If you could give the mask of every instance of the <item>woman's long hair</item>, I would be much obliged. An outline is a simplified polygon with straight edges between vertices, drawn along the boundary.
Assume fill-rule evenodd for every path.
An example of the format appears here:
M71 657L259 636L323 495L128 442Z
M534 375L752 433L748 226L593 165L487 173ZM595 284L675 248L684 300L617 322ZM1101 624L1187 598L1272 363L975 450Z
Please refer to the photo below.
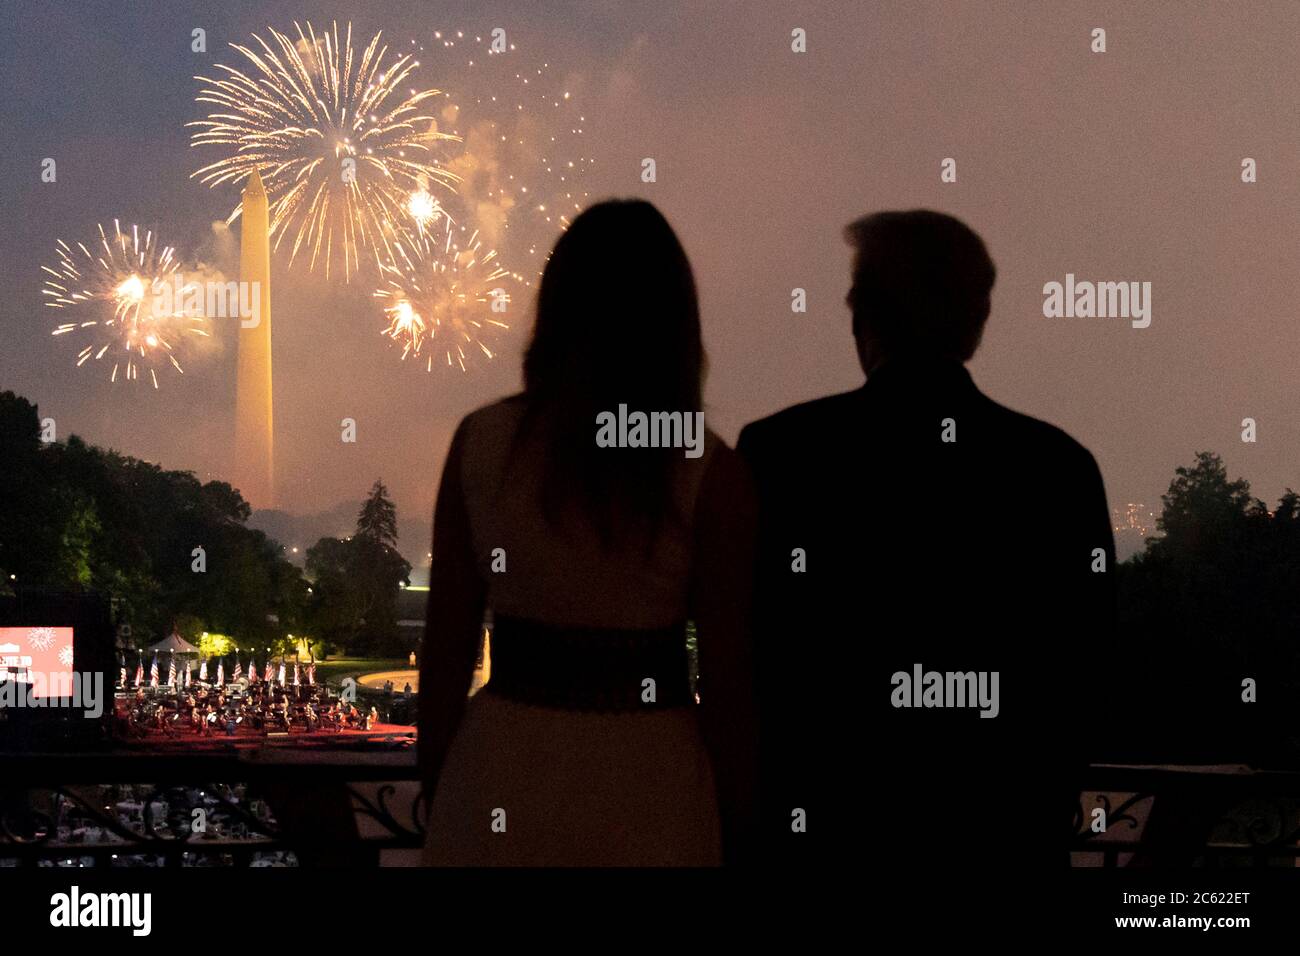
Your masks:
M598 413L627 411L696 413L700 411L704 362L696 287L688 258L671 226L652 204L638 200L611 200L594 205L577 217L558 241L545 268L538 293L535 328L523 365L527 409L520 439L541 432L547 462L541 490L543 511L554 525L573 507L592 521L606 543L638 532L653 535L665 520L676 520L674 478L684 459L681 448L601 448L596 443Z

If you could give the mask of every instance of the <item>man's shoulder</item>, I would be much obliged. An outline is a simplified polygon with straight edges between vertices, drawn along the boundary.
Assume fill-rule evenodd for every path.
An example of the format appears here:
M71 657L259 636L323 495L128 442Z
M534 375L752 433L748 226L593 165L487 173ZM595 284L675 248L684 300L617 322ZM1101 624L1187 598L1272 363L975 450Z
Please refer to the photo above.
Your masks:
M1096 467L1095 460L1088 449L1063 429L1043 420L1007 407L983 395L990 419L1004 436L1040 456L1044 455L1067 464Z
M743 454L766 445L770 442L785 442L793 437L808 436L830 427L835 427L851 414L861 390L856 390L811 400L789 407L749 424L742 429L737 447Z

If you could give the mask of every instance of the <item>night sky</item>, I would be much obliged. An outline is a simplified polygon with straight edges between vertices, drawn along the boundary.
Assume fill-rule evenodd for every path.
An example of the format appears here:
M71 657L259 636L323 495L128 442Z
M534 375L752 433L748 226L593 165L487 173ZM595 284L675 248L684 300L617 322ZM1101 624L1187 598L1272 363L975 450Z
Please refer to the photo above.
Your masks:
M1155 512L1176 466L1208 448L1271 503L1300 481L1299 337L1296 250L1300 243L1300 73L1295 68L1300 6L1288 0L1244 5L1112 4L1073 14L1054 4L451 3L416 0L390 3L5 3L0 10L0 134L6 226L0 233L0 386L30 398L68 434L207 478L227 478L233 424L234 344L221 338L156 391L145 383L109 385L106 367L73 367L78 344L49 336L60 314L42 306L40 265L55 263L55 239L86 240L115 217L153 227L188 259L237 262L237 223L228 237L213 228L238 201L235 188L211 190L188 177L209 157L190 147L186 122L202 117L194 75L239 59L226 45L267 29L350 20L361 38L381 29L396 50L425 43L415 83L439 86L437 31L506 29L522 68L546 60L580 100L595 168L583 184L593 197L640 195L658 204L678 231L696 269L710 369L705 399L712 426L731 442L743 424L788 404L860 385L845 303L849 258L841 227L864 212L924 206L958 215L984 236L999 270L991 320L971 373L992 398L1065 428L1097 456L1112 506L1145 501ZM468 372L403 364L385 342L372 281L329 281L273 258L278 479L289 511L350 513L376 476L389 483L402 518L403 551L422 557L443 454L460 416L516 389L532 304L521 295L497 361ZM1043 285L1070 273L1083 280L1152 282L1152 324L1142 330L1121 319L1043 317ZM357 419L358 443L339 442L341 418ZM1242 418L1258 420L1258 444L1241 443ZM641 158L656 158L658 183L641 183ZM808 290L808 313L791 313L792 288ZM792 28L807 30L808 53L790 52ZM1258 183L1241 183L1242 158L1258 161ZM207 30L208 53L189 52L194 27ZM1107 29L1107 53L1090 52L1092 28ZM58 183L39 181L43 158L57 160ZM940 162L957 159L957 183L940 183ZM1009 524L1049 517L1008 514Z

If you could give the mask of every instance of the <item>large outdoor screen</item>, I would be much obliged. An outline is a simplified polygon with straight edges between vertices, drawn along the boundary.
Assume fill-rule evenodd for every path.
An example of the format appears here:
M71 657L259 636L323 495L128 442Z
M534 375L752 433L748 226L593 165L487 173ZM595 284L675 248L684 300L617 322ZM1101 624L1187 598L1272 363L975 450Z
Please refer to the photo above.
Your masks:
M70 627L31 626L27 627L0 627L0 680L11 680L30 684L30 696L35 699L70 695L73 666L73 643L74 629Z

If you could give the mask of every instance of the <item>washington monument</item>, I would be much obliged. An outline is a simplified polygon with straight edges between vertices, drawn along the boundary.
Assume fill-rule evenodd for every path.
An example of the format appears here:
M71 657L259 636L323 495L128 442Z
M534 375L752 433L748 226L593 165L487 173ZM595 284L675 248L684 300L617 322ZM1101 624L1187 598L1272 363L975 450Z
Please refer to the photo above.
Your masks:
M255 326L251 319L241 318L238 334L235 446L233 483L251 507L263 509L273 507L275 502L273 459L273 408L268 201L260 175L255 170L248 179L242 194L240 269L240 281L246 284L248 298L257 302Z

